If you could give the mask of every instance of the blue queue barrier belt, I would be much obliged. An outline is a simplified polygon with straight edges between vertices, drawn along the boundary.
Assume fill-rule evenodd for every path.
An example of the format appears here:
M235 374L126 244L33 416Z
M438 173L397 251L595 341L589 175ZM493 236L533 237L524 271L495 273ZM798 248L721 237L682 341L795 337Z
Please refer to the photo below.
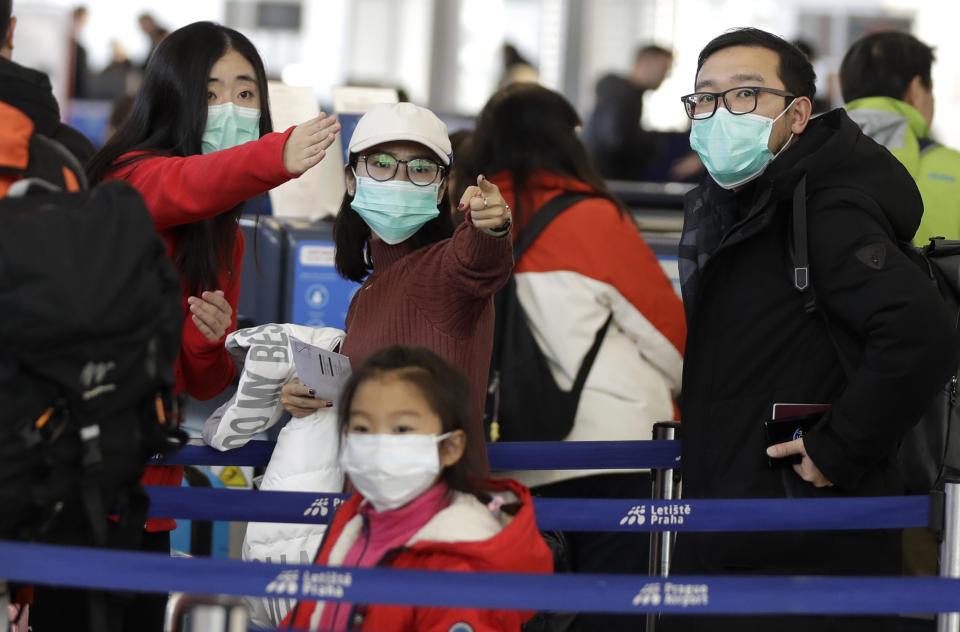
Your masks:
M542 530L589 531L750 531L884 529L927 526L929 510L929 496L900 496L813 499L701 499L675 501L655 501L639 499L570 499L534 498L534 506L538 527ZM211 520L327 524L345 496L341 494L148 486L151 517Z
M491 469L500 471L513 470L627 469L662 469L678 467L680 463L680 441L646 440L642 441L549 442L526 442L488 443L488 452ZM213 465L266 466L275 444L267 441L250 441L246 445L224 452L205 446L188 445L165 461L154 460L154 464L185 465Z
M213 593L369 603L501 609L634 613L654 611L689 614L888 614L960 611L960 579L879 577L776 577L678 576L662 581L643 576L561 574L551 575L450 572L282 565L207 558L177 558L156 554L0 541L0 575L11 581L123 591Z

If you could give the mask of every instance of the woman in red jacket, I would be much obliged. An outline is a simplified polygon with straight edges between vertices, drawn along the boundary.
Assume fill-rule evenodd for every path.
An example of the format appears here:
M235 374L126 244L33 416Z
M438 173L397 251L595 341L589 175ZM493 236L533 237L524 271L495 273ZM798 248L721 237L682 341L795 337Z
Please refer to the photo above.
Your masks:
M225 335L236 328L236 308L239 296L244 239L237 222L244 202L302 174L322 159L340 127L335 120L324 115L280 133L272 133L265 69L258 52L246 37L234 30L208 22L197 22L173 32L162 41L152 55L128 118L100 151L87 163L90 182L124 178L142 194L182 280L183 331L180 351L175 368L176 390L201 400L210 399L224 390L234 378L234 364L223 346ZM169 551L169 531L175 527L174 520L151 520L147 522L143 549ZM148 467L143 483L180 486L182 467ZM164 598L160 600L157 611L135 610L151 621L131 630L161 629Z
M343 392L339 418L342 467L357 491L336 513L315 563L322 566L383 567L426 570L552 573L552 555L538 532L528 489L513 480L488 481L480 487L470 475L463 458L471 415L468 379L463 373L428 349L393 346L374 353L353 373ZM394 606L332 602L300 602L283 623L290 629L329 630L375 630L385 632L445 632L456 629L484 632L516 631L533 613L465 608Z

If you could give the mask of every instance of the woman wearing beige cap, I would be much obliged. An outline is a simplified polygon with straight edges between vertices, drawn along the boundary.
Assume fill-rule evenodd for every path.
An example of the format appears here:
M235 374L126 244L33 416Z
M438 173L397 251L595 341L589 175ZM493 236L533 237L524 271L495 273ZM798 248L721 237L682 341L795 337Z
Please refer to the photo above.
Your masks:
M349 144L349 164L345 167L346 191L334 228L337 270L344 278L363 283L351 303L346 319L346 338L342 351L355 366L376 350L393 345L426 347L462 369L470 379L473 423L467 430L467 462L476 477L485 478L490 474L481 422L494 330L493 295L506 281L512 268L511 214L497 187L481 176L463 193L459 206L468 219L454 231L448 212L438 210L448 184L446 179L452 158L446 125L429 110L409 103L375 106L360 119ZM282 402L291 415L301 417L329 404L311 397L308 388L295 382L283 387Z

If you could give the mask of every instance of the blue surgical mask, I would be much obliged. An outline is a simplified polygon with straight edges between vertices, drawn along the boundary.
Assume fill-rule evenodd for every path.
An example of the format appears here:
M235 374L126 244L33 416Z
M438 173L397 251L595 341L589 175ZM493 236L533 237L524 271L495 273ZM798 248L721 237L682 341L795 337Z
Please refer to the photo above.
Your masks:
M769 141L774 123L790 109L792 102L774 119L752 113L735 115L721 107L708 119L693 121L690 136L690 145L699 155L709 173L722 188L731 189L741 186L760 176L771 162L790 144L793 134L775 155L769 150Z
M202 153L206 154L236 146L260 138L260 110L255 108L240 107L231 102L208 107L206 126L202 138Z
M438 203L439 183L423 186L418 186L406 180L395 180L380 182L368 177L356 177L356 191L350 206L382 240L389 244L399 244L414 234L426 223L439 215Z

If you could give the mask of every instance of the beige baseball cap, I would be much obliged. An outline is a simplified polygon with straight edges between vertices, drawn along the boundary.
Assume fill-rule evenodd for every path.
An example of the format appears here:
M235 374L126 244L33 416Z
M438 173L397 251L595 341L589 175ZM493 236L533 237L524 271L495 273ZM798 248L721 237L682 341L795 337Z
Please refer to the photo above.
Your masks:
M411 141L419 143L431 149L441 160L444 165L449 166L451 159L452 150L445 123L429 110L411 103L405 102L394 104L379 104L374 106L363 115L358 122L350 140L349 153L355 154L379 144L394 141Z

